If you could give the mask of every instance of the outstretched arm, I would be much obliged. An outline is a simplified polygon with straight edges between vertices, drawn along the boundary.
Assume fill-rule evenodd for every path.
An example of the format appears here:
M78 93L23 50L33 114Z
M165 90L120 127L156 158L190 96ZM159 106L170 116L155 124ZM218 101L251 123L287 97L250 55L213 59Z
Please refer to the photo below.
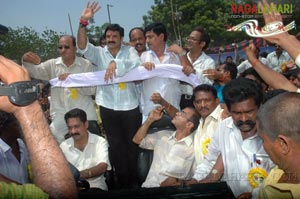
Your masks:
M0 109L9 113L13 113L18 120L21 126L25 141L27 145L31 160L34 179L34 183L44 191L49 194L51 198L77 198L77 192L74 178L70 170L69 166L51 132L42 110L37 100L28 106L15 106L9 101L7 96L0 96ZM0 79L6 84L8 84L19 81L29 81L29 76L27 70L8 59L0 55Z
M86 26L87 25L89 20L93 18L94 15L101 7L98 6L98 2L94 2L90 5L89 1L86 7L83 11L80 18L80 24L77 37L77 44L79 48L80 49L82 50L86 48L87 43Z
M265 65L256 58L255 52L255 48L254 44L250 44L248 48L247 46L246 52L248 60L257 73L258 73L265 82L273 88L278 89L283 89L287 90L291 92L295 92L297 91L297 87L293 84L281 74L273 70L267 66Z
M288 32L284 32L280 34L267 37L263 38L272 43L280 45L283 49L287 51L290 56L295 60L298 55L299 53L300 55L300 43L294 35L290 35ZM270 6L267 1L268 0L263 0L263 3L259 3L262 9L264 18L266 24L277 21L281 21L282 23L282 17L278 11L271 9L267 8L270 8ZM265 6L268 11L264 12L264 8ZM272 7L273 3L271 3Z

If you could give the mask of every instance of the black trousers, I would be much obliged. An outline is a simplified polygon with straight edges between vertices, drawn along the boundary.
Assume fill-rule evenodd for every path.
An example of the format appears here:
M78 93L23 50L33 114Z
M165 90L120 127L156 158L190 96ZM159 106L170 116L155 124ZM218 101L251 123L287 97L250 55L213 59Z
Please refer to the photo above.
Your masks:
M137 175L137 168L138 146L131 141L133 137L141 125L142 119L142 115L140 112L138 107L132 110L124 111L117 111L100 106L100 113L103 125L105 130L109 145L109 154L111 162L115 170L116 175L117 179L116 186L119 188L130 188L134 187L138 184Z

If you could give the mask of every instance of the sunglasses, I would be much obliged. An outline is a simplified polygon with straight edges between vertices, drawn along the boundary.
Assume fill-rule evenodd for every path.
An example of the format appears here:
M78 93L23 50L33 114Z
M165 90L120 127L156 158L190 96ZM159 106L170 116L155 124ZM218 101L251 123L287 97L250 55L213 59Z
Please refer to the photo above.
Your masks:
M69 49L71 47L67 45L61 45L63 46L58 46L58 50L59 48L60 50L64 48L65 49Z

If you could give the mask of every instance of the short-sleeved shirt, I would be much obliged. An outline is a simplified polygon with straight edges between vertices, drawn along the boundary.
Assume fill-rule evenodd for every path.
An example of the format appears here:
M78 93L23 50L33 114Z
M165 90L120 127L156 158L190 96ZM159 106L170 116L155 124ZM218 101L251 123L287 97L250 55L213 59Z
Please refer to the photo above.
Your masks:
M83 151L80 150L74 147L74 141L72 137L66 140L60 144L60 148L61 148L67 160L72 164L80 171L93 167L101 163L106 163L108 166L107 170L111 170L108 153L108 145L107 141L103 138L97 135L93 134L89 132L88 137L89 135L88 142ZM102 175L88 179L87 179L90 184L90 187L94 187L99 188L103 190L107 190L107 186L105 180L104 173Z
M152 134L148 134L142 141L139 146L146 149L154 150L153 160L150 168L149 172L145 181L142 185L142 187L159 187L161 182L170 176L186 180L191 179L193 174L194 154L193 138L194 134L193 133L182 139L177 141L175 137L176 132L164 130Z

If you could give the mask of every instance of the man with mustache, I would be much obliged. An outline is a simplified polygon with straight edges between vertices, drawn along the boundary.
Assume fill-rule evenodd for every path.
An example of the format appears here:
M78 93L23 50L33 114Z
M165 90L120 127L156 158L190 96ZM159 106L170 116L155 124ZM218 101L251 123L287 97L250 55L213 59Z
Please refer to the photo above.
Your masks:
M80 109L76 108L67 112L64 117L71 137L61 143L60 146L67 160L77 168L80 172L80 176L86 179L90 183L90 187L95 188L99 188L103 190L107 190L107 186L105 180L104 173L111 168L108 155L108 145L107 141L103 138L97 135L93 134L88 131L88 125L87 116L85 112Z
M135 82L122 82L122 83L97 86L96 93L96 103L99 107L102 121L109 145L109 150L111 162L114 166L117 179L116 188L129 188L138 186L137 173L137 168L138 146L131 141L135 133L141 125L142 117L139 108L139 94ZM124 28L117 24L109 24L105 30L106 44L104 48L95 46L88 42L86 28L89 20L93 18L95 13L100 9L97 2L88 3L81 15L80 26L78 32L78 47L80 52L89 60L97 65L99 70L106 70L104 80L108 82L112 80L116 77L121 77L133 69L139 66L141 62L138 54L134 47L123 45L124 33Z
M227 182L234 194L238 198L250 198L257 193L255 188L259 186L261 182L266 176L274 165L263 148L262 140L258 135L256 125L256 114L262 102L263 98L262 88L253 80L242 78L238 78L227 83L223 91L223 97L231 116L221 122L212 136L211 142L208 148L208 153L201 164L197 166L194 177L198 182L217 181L221 179ZM221 155L221 161L217 161L218 155ZM215 160L219 164L214 165Z
M144 30L143 29L139 27L134 27L136 28L132 28L129 33L130 45L134 47L137 51L140 57L145 50L146 52L146 39L144 34Z

